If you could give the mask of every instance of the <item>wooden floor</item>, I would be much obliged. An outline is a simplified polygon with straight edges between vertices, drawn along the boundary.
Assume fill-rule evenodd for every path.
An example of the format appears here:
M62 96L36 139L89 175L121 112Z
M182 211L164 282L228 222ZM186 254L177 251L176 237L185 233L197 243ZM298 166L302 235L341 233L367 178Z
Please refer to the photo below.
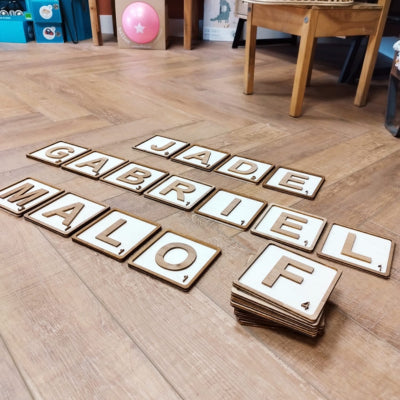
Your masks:
M232 50L229 43L200 43L193 51L184 51L180 42L172 43L167 51L122 50L111 40L102 47L94 47L90 40L75 44L0 44L0 184L2 188L29 176L160 223L164 229L170 228L221 247L223 253L187 294L96 252L22 219L0 211L0 399L27 399L190 399L267 399L394 400L400 397L400 249L395 252L391 277L387 280L346 267L328 305L326 333L317 341L285 331L243 327L236 322L230 302L231 282L241 274L250 259L265 247L265 239L100 182L26 158L27 153L61 139L154 166L179 175L308 212L354 227L392 238L400 245L400 140L392 137L383 127L388 80L373 80L366 108L353 107L354 86L338 84L339 67L317 52L311 86L306 91L303 117L294 120L288 114L296 50L288 45L259 48L256 59L255 93L251 96L242 95L243 48ZM166 136L326 176L326 181L313 201L269 190L212 172L206 172L132 149L134 145L158 133Z

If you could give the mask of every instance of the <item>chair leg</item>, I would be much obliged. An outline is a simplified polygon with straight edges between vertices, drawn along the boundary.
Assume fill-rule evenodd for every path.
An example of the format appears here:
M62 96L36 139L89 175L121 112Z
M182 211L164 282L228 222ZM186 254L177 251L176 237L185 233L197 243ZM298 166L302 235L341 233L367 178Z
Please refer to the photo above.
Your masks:
M293 117L299 117L302 112L302 106L307 82L309 75L309 71L311 64L312 55L315 44L315 34L318 16L318 10L311 9L305 18L301 34L299 51L298 54L296 69L290 106L289 115Z
M96 0L89 0L89 8L91 27L93 44L99 46L103 45L102 33L101 30L100 19L98 11L98 1Z
M369 37L363 64L360 76L354 103L357 106L364 106L366 103L371 81L378 54L379 49L387 17L390 4L390 1L379 0L377 4L383 4L383 7L375 33Z
M184 0L184 7L183 5L184 11L184 46L183 46L185 50L191 50L192 48L192 44L193 22L193 11L194 13L193 4L193 0Z
M232 44L232 48L238 48L241 38L243 31L245 20L244 18L239 18L233 41Z
M391 74L389 81L387 106L385 120L385 127L392 135L396 137L400 137L400 125L396 125L395 122L397 104L398 90L399 80L392 75Z
M244 79L244 94L252 94L254 86L254 78L255 58L256 44L257 30L257 26L252 25L253 15L253 5L249 4L250 9L247 20L246 35L245 56Z
M312 49L310 63L309 69L308 73L306 86L309 86L311 81L311 78L312 74L313 64L315 53L317 42L317 38L314 38L313 48Z
M365 106L367 99L371 81L373 73L377 58L381 37L381 35L378 39L377 35L374 35L369 38L367 47L361 72L354 102L355 106Z

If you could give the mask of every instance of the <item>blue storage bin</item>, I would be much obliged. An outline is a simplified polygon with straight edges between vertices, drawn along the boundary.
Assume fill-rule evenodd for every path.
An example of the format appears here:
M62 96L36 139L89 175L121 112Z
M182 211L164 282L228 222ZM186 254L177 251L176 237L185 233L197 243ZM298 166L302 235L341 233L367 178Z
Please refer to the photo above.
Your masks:
M9 16L0 16L0 42L19 43L25 43L34 39L33 23L29 20L30 14L25 12L23 15L15 16L17 15Z
M62 23L62 17L60 4L58 0L31 0L30 5L30 10L33 16L33 21L36 23Z
M36 23L35 21L34 26L35 35L37 43L64 43L63 29L61 23Z

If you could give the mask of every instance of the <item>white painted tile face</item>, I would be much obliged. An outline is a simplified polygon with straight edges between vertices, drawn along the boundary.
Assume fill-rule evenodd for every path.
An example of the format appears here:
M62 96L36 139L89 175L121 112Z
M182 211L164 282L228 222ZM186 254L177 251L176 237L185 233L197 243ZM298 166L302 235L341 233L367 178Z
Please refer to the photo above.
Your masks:
M125 163L125 160L117 157L112 156L99 152L94 151L86 155L63 166L63 168L82 174L84 174L88 176L97 178L107 173L117 167ZM104 159L106 160L99 170L91 165L84 165L84 164L93 162L96 163L97 161L102 163Z
M63 234L67 233L71 233L102 211L106 210L108 207L86 199L71 193L66 193L66 194L29 215L29 218L44 226L49 226ZM65 219L58 215L50 216L45 216L46 213L56 210L60 208L67 207L76 203L83 204L83 207L72 221L69 230L63 223Z
M296 312L310 318L315 318L320 311L325 302L324 299L331 289L330 287L337 277L338 272L334 269L310 259L296 254L272 244L270 244L260 255L244 274L240 277L239 282L253 289L272 301L278 302L282 305L290 308ZM280 275L271 288L263 283L263 281L271 271L283 255L293 260L303 263L313 268L313 272L309 273L289 265L286 270L302 278L303 282L300 284ZM310 302L309 307L307 311L300 305L306 302Z
M219 251L217 250L172 232L167 232L135 259L129 260L129 264L133 264L143 270L149 273L165 279L182 287L188 288ZM182 243L191 247L196 253L196 259L191 265L184 269L175 271L164 268L157 264L156 259L156 255L162 248L171 243ZM174 264L178 264L184 261L188 255L187 251L177 248L166 253L164 259L167 263Z
M208 201L199 208L198 212L201 214L205 214L210 217L240 226L247 226L250 221L261 211L265 203L259 201L222 190L220 190L214 195ZM229 204L238 204L227 215L223 215L225 210L231 205Z
M130 163L101 179L105 181L127 189L132 190L136 192L142 192L164 177L168 174L165 172L161 171L134 163ZM130 174L131 175L121 180L121 177L126 174Z
M252 182L257 182L272 168L272 164L265 163L242 157L234 156L229 160L219 167L214 171L230 175L234 177Z
M101 249L118 257L124 257L153 233L155 233L159 226L134 217L122 212L114 210L104 217L102 217L93 225L76 235L76 239L92 247ZM101 234L115 223L119 227L107 236L110 240L101 240Z
M70 160L88 151L89 149L81 146L75 145L64 141L60 141L41 149L33 152L29 154L29 156L42 161L56 165L58 165L62 163Z
M190 209L192 208L213 189L213 186L208 185L177 176L171 176L160 184L146 192L146 196L163 201L184 209ZM191 190L183 193L182 199L179 198L179 194L176 190L168 189L174 187L182 188L182 190Z
M211 169L222 160L228 156L228 153L223 152L216 150L203 147L196 145L194 145L189 148L185 150L181 153L173 157L173 160L178 160L186 164L187 164L202 168Z
M19 215L33 208L37 205L64 191L31 178L27 178L7 188L0 190L0 206L5 209L18 215ZM44 190L43 195L34 199L32 196L32 200L26 203L24 202L29 198L22 198L18 201L18 197L28 195L41 190ZM23 189L20 196L16 193L8 195L10 193L19 188ZM21 205L21 201L26 204Z
M318 190L319 186L323 180L321 177L281 167L275 172L267 182L268 186L272 186L291 193L295 193L300 194L306 196L313 196L316 191ZM290 182L291 185L296 186L296 188L292 187L282 184L282 181L288 173L293 174L294 178L299 180L302 182Z
M322 232L322 229L325 224L325 220L322 218L318 218L274 205L272 205L252 229L253 232L265 237L279 240L291 245L303 248L308 251L312 251L318 239ZM289 216L287 220L288 224L293 223L302 228L300 229L295 228L288 225L282 225L282 230L287 232L288 234L278 232L272 230L274 225L282 213L288 214ZM291 237L290 233L300 236L297 238ZM306 219L307 222L298 222ZM294 217L292 220L290 215Z
M384 274L388 272L390 255L392 248L392 243L390 240L352 229L339 225L333 224L326 240L321 250L321 254L335 258L349 264L374 272ZM346 255L342 253L344 245L349 233L355 234L356 238L352 248L352 252L359 255L370 258L371 262L367 262L351 256Z
M188 143L174 139L158 135L157 135L142 143L135 146L135 148L148 152L162 156L167 158L181 150L188 145Z

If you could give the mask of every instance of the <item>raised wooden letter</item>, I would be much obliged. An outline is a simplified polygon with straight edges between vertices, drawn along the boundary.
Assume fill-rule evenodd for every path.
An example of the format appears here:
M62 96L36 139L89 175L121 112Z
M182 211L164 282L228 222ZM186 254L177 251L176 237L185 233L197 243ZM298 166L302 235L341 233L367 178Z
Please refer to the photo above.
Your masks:
M239 160L234 164L228 168L228 171L235 173L246 175L252 174L257 171L258 168L256 164L252 162L243 160ZM250 167L245 170L240 170L239 168L243 165Z
M61 146L50 148L46 150L45 155L50 158L58 159L62 159L70 154L74 153L74 149L72 147L68 146L64 145L66 146Z
M304 182L310 178L306 175L304 175L299 173L287 172L284 176L279 183L280 185L288 187L297 190L302 190L302 187L298 186L293 183L297 183L303 186L306 183Z
M192 265L195 260L196 260L197 256L196 250L190 245L178 242L172 242L174 243L169 243L160 248L157 252L155 258L156 263L162 268L174 271L178 271L187 268ZM174 249L180 249L184 250L187 254L186 259L176 264L170 263L165 261L165 257L167 253Z
M177 197L177 199L181 201L185 201L185 197L184 193L191 193L195 191L196 189L197 188L193 185L189 183L178 180L176 180L166 187L161 191L160 192L161 195L166 195L171 191L176 191Z
M147 178L151 177L151 173L149 171L136 167L134 167L117 178L117 180L130 184L138 185L139 184L143 183L145 178ZM133 178L135 179L130 179Z
M203 151L198 153L197 153L183 157L185 159L189 159L187 160L193 159L197 159L201 161L201 165L202 164L207 166L211 155L211 152L209 151Z
M168 142L168 143L161 147L159 147L155 144L151 145L151 149L155 151L162 151L167 149L175 145L177 143L173 141Z
M290 265L303 271L311 274L314 270L314 268L308 265L298 261L290 258L286 256L282 256L279 260L264 279L262 283L268 287L272 287L280 276L282 276L296 283L300 284L304 281L302 277L290 272L285 269Z
M302 226L298 224L291 222L290 220L296 221L300 223L307 224L308 220L306 218L302 218L298 216L284 212L282 212L276 221L271 228L271 231L296 239L300 239L300 235L296 233L283 229L284 225L298 230L302 230Z
M127 223L127 220L120 218L122 219L119 219L106 229L102 232L95 236L95 238L111 245L115 247L119 247L122 243L118 241L109 237L109 235L110 235L126 223Z
M64 219L62 222L62 224L68 227L84 207L83 203L78 202L65 206L61 207L57 209L46 212L42 214L45 217L51 217L57 215Z
M98 173L103 166L107 163L108 159L109 158L103 157L93 160L89 160L75 165L80 168L87 166L92 168L92 172L94 173Z
M356 234L349 232L346 238L345 242L341 251L341 255L342 254L346 256L351 257L356 259L367 263L371 263L373 260L369 257L353 252L353 248L356 238Z
M50 192L44 189L40 189L33 191L29 191L35 186L29 183L26 183L21 186L15 188L1 195L0 198L5 199L9 197L8 202L13 203L18 202L17 205L21 207L34 200Z

